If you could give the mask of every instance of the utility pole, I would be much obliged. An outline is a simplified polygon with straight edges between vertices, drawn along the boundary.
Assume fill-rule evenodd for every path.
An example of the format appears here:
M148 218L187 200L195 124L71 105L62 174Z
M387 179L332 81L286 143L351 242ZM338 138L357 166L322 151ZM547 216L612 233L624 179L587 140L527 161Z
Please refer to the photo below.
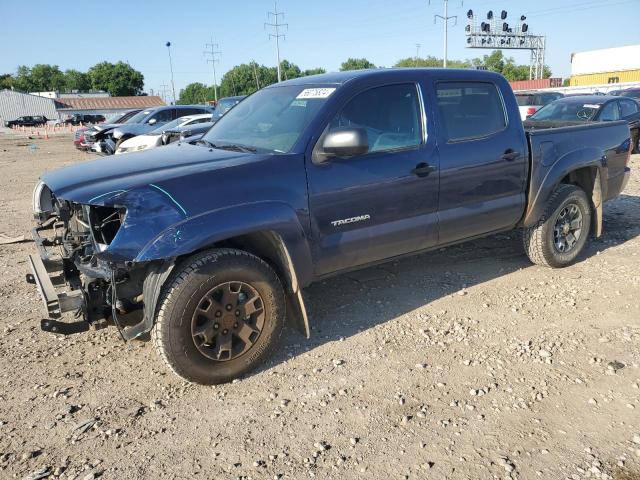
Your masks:
M170 46L171 48L171 42L167 41L166 43L166 47L168 48L169 59L171 75L171 82L173 97L173 103L175 106L176 100L175 87L173 71L171 53Z
M269 33L269 39L276 38L277 66L277 70L278 82L282 81L281 75L280 54L279 46L280 38L285 38L285 35L280 33L280 28L285 26L288 30L288 24L284 23L280 23L280 15L284 20L284 12L278 12L277 7L277 1L274 5L274 12L266 12L269 19L273 19L273 23L265 23L265 28L270 27L274 29L275 33Z
M419 43L417 43L415 44L416 48L416 60L415 65L417 68L418 64L418 61L420 57L420 52L421 44Z
M211 38L211 43L205 44L205 48L208 48L208 50L204 51L204 55L208 57L206 61L211 63L213 68L214 94L214 99L217 104L218 98L216 68L215 64L220 60L216 57L222 53L222 52L218 50L219 46L216 42L215 44L212 36Z
M437 23L438 18L442 20L444 25L444 50L443 67L445 68L447 67L448 47L448 32L449 20L455 20L454 27L457 23L457 16L448 16L448 0L444 0L444 15L434 15L434 24Z
M167 99L168 85L164 83L160 85L161 89L160 90L160 95L166 103Z
M255 78L256 82L257 88L258 91L260 89L260 85L259 83L255 60L252 60L252 64Z

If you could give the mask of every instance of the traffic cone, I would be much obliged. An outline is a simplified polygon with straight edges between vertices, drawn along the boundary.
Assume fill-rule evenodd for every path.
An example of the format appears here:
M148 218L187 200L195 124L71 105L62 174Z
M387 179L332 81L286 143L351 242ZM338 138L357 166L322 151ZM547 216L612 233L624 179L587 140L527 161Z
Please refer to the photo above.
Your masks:
M49 140L48 130L45 129L45 133L44 138L45 140Z

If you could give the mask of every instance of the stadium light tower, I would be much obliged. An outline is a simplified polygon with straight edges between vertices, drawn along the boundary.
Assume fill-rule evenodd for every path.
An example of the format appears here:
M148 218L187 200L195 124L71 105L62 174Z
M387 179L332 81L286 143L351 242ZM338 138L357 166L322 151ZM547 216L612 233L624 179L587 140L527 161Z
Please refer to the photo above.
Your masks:
M544 77L544 66L546 46L546 37L539 35L530 34L526 16L522 15L513 25L508 24L508 11L502 10L499 14L489 11L484 19L480 18L470 9L467 14L468 21L465 31L467 48L500 49L512 49L527 50L531 51L530 72L530 79L539 79Z
M167 40L166 45L168 49L169 60L171 76L171 81L173 98L173 102L174 106L176 104L176 100L175 87L173 69L172 64L172 60L170 46L171 48L171 42Z

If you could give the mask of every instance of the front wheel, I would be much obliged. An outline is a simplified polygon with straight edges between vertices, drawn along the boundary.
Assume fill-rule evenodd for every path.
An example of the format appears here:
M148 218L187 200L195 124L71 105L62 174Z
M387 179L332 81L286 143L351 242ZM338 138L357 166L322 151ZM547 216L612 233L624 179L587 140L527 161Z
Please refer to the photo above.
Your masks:
M269 265L257 257L244 251L229 249L217 249L201 253L188 259L176 268L161 295L156 323L152 332L154 343L159 354L176 374L189 381L202 384L217 384L231 381L261 364L276 344L282 332L285 318L285 304L283 288L276 274Z
M523 238L525 250L531 261L537 264L557 268L565 267L573 263L583 249L589 236L592 215L590 203L584 191L578 186L563 184L551 195L544 214L537 224L524 230Z

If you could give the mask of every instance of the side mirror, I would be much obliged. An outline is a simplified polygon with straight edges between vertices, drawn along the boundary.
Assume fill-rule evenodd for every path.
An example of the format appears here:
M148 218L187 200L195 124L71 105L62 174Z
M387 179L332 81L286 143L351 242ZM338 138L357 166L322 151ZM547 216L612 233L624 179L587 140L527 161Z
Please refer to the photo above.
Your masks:
M157 119L153 118L151 119L147 122L149 125L153 125L157 123Z
M185 130L180 134L181 139L186 139L184 138L191 137L193 135L191 130Z
M351 127L340 127L329 131L324 138L318 160L321 162L333 157L348 157L366 154L369 150L369 144L367 131L363 128Z

